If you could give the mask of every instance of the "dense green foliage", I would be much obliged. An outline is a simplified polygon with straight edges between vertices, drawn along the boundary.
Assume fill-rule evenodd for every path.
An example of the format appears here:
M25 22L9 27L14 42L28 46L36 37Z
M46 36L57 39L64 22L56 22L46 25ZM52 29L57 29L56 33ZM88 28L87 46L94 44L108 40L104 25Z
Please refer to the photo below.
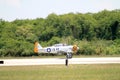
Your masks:
M57 43L77 44L80 48L80 51L79 49L78 54L100 54L98 55L105 54L120 54L120 10L115 10L111 11L103 10L103 11L96 13L88 13L84 14L80 13L75 13L77 14L72 13L61 15L57 15L54 13L53 13L49 15L45 19L41 18L34 19L30 20L31 19L21 20L16 20L11 22L5 21L1 19L0 22L0 56L30 56L34 54L33 50L34 44L35 41L39 41L41 45L46 46L48 46Z

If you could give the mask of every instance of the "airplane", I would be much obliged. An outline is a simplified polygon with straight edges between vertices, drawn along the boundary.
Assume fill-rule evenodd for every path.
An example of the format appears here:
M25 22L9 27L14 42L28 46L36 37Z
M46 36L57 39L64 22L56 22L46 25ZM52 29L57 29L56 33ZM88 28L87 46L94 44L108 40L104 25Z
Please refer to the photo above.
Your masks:
M65 53L69 56L67 57L72 57L72 53L78 52L76 51L80 48L76 46L78 45L69 45L61 43L59 44L54 44L53 46L45 47L44 48L37 42L35 42L34 47L34 52L39 54L40 53L46 53L51 54L49 53L55 54L62 55L60 54L65 54Z

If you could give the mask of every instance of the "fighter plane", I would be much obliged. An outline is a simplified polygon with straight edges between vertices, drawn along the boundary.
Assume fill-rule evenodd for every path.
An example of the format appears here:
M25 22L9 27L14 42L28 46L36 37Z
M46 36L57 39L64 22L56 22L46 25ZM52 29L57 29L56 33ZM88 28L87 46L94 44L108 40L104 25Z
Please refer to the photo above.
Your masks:
M61 43L59 44L54 44L53 46L45 47L44 48L37 42L35 42L34 48L34 52L37 53L47 53L51 54L49 53L55 54L62 55L60 54L68 53L73 54L71 53L78 52L76 51L80 48L76 46L78 45L69 45Z

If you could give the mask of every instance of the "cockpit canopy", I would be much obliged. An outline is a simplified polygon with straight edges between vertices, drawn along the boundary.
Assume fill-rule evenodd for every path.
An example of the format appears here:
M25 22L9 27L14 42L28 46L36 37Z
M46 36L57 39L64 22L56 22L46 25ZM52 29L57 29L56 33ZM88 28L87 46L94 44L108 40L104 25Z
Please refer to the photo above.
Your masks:
M56 47L65 46L67 46L67 44L61 43L59 44L55 44L52 46Z

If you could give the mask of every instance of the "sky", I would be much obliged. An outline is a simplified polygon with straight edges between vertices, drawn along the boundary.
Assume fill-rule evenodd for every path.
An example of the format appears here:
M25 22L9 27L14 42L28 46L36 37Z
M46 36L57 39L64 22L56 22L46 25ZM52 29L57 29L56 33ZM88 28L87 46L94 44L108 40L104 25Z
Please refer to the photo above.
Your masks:
M49 14L54 13L58 15L70 13L72 12L73 13L88 13L86 12L96 13L100 11L105 10L105 9L108 10L120 9L120 0L0 0L0 19L2 19L8 21L13 21L17 19L31 19L42 18L46 18Z

